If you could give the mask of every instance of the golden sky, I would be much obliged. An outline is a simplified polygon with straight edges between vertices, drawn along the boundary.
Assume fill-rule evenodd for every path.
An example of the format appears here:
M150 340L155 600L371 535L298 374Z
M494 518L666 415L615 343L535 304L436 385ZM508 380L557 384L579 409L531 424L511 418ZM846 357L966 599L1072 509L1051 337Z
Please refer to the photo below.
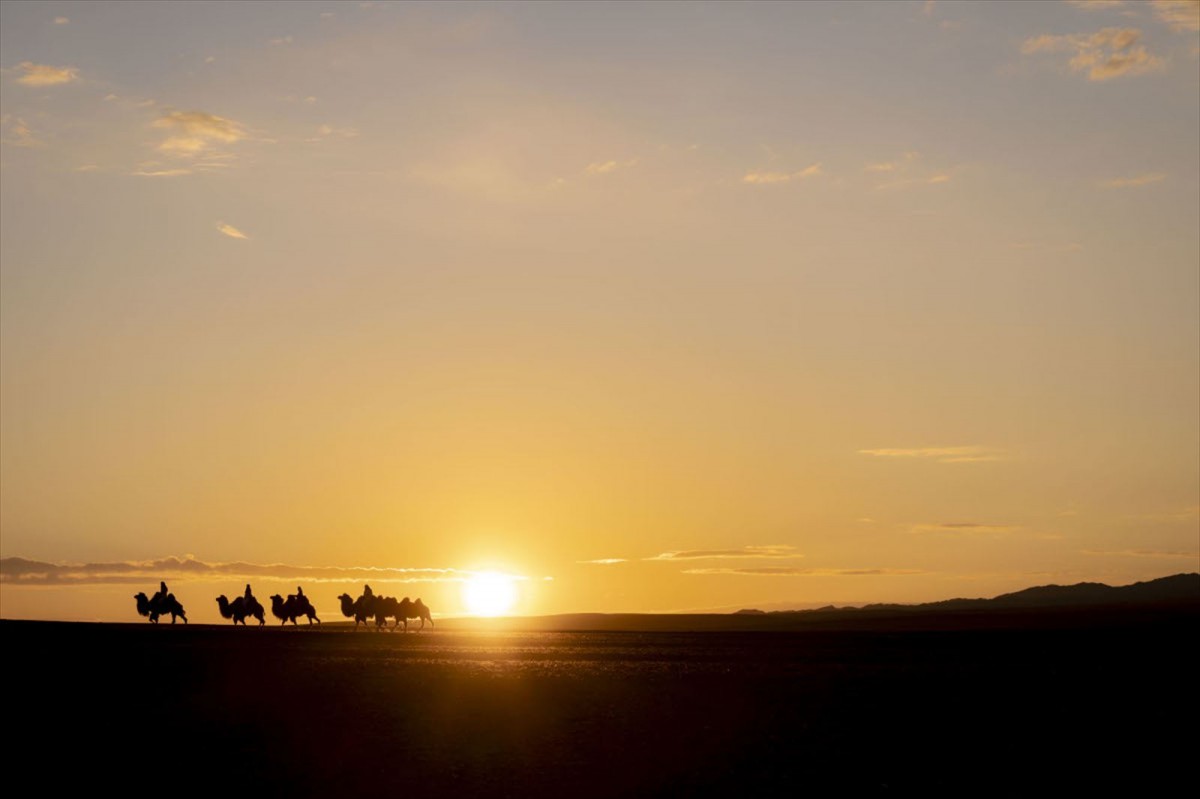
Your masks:
M0 600L0 616L136 621L131 595L166 579L195 620L216 621L214 597L253 582L260 598L302 582L326 619L342 591L422 596L437 614L463 612L462 581L485 569L520 576L517 613L761 608L989 595L1047 582L1130 582L1200 568L1200 2L686 4L116 3L5 2L0 8Z

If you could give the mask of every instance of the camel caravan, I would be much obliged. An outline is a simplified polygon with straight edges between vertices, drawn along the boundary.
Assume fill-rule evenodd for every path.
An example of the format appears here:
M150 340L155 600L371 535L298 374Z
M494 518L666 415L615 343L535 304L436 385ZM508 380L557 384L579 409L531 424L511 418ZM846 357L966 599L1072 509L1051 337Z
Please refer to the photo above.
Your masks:
M406 597L400 600L390 597L375 596L369 585L364 585L364 593L357 599L353 599L347 594L339 595L343 616L355 619L355 631L361 622L366 629L370 617L375 619L376 630L385 629L393 630L402 623L407 634L409 619L420 619L422 629L427 621L433 626L429 608L418 598L414 601ZM387 627L387 618L394 618L395 622L391 628Z
M408 632L408 620L419 619L423 630L426 622L433 626L430 610L419 597L414 601L406 597L401 600L375 595L369 585L364 585L364 594L354 601L347 593L338 597L343 615L355 619L355 631L360 621L366 628L370 619L375 618L375 630L386 629L393 630L403 624L404 631ZM148 599L143 591L135 595L138 613L157 625L160 617L170 615L173 625L177 617L188 621L183 607L162 581L158 592ZM224 618L246 627L246 619L256 619L260 628L266 624L264 607L253 595L251 585L247 583L244 594L230 601L225 594L216 598L220 614ZM314 606L298 585L296 594L290 594L285 598L278 594L270 596L271 613L285 625L289 622L298 627L297 618L307 618L309 627L315 621L320 625ZM394 618L394 624L389 628L386 621Z

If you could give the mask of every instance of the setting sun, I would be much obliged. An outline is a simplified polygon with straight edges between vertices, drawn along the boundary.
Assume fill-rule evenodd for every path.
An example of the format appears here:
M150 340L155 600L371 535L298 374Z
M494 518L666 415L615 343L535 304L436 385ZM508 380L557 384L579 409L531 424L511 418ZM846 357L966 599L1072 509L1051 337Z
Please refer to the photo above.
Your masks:
M517 600L517 590L514 578L508 575L492 572L475 574L463 586L463 600L471 614L482 616L499 616L509 611Z

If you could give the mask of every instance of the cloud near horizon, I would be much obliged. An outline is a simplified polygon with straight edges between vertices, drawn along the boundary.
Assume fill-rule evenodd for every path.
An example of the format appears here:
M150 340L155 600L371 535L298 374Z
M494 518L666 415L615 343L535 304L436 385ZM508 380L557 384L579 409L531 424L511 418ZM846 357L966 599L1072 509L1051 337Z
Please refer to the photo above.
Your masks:
M1149 558L1186 558L1200 561L1200 552L1191 552L1175 550L1154 550L1138 549L1116 550L1094 550L1087 549L1080 550L1082 554L1098 556L1115 556Z
M747 558L774 559L795 559L805 557L800 553L796 552L794 547L783 545L767 545L763 546L748 546L735 549L717 550L703 550L669 551L644 559L653 561L676 560L712 559Z
M259 564L243 562L207 563L187 555L142 561L124 561L71 564L43 562L17 557L0 558L0 583L10 586L123 584L137 584L167 579L178 580L273 579L328 583L369 581L383 583L409 583L462 582L474 575L473 571L450 568L405 568L316 566L281 564ZM526 579L519 575L513 575L513 579Z
M579 564L602 565L613 565L628 562L628 559L624 558L601 558L599 559L585 560L575 561Z
M892 576L926 574L925 570L909 569L875 568L844 569L826 568L813 568L809 569L785 567L733 568L715 568L689 569L683 571L684 574L703 575L716 575L720 574L754 576L780 577L793 576Z

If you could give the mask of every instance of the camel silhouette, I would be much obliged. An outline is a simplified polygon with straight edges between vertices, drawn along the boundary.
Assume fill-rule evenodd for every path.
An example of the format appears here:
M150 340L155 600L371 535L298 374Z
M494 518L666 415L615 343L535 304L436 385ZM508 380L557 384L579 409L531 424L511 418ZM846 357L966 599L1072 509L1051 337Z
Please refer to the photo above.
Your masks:
M419 629L423 629L427 621L432 626L434 626L429 608L423 602L419 597L414 601L410 601L406 596L400 603L400 609L403 616L404 626L405 633L408 631L408 619L421 619L421 626Z
M400 607L400 603L395 597L376 597L375 608L376 630L387 629L390 630L400 623L401 614ZM392 618L396 620L395 625L391 628L387 627L387 618Z
M297 617L306 616L310 627L314 619L320 624L320 620L316 615L315 609L303 592L296 595L289 595L286 601L278 594L272 595L270 599L272 603L272 614L281 620L284 625L290 620L295 627Z
M163 589L156 593L153 598L148 598L144 592L140 592L134 595L137 605L137 612L141 615L149 618L150 623L157 624L160 616L171 615L171 624L175 623L177 617L183 619L186 625L188 620L182 605L178 602L173 594L165 591L165 583Z
M252 595L248 602L244 596L238 596L231 603L224 594L216 599L221 615L227 619L232 619L235 626L240 622L244 627L246 617L252 617L258 620L261 627L265 624L265 612L263 607Z
M406 597L401 600L391 597L375 597L374 608L374 614L376 621L376 630L386 629L393 630L403 624L406 633L409 619L421 619L421 629L427 620L433 626L429 610L420 599L413 601ZM395 624L390 628L386 627L388 618L395 619Z
M341 611L346 618L355 618L355 631L360 623L367 627L368 619L375 615L375 608L376 598L368 585L364 587L364 594L356 600L351 598L348 594L341 594L339 598Z

